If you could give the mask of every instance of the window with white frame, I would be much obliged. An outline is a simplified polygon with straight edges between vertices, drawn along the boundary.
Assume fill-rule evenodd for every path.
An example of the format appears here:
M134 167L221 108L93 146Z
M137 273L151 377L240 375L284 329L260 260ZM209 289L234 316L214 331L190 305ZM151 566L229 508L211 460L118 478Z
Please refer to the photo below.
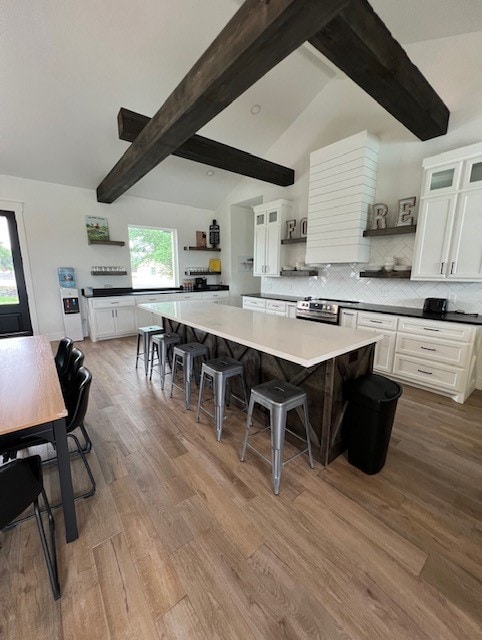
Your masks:
M157 288L178 286L177 234L176 229L159 228L129 225L128 230L132 280L132 287L141 289L153 287Z

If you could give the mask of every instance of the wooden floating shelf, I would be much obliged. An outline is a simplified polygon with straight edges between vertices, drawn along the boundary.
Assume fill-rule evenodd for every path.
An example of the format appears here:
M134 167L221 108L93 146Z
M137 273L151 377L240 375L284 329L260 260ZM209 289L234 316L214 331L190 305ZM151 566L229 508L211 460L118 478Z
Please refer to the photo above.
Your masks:
M123 276L127 275L127 271L91 271L91 275L94 276Z
M220 252L221 250L220 248L204 247L190 246L186 246L185 245L184 250L189 251L205 251L216 252Z
M281 240L281 244L290 244L305 243L307 242L307 238L305 237L301 237L299 238L283 239Z
M89 245L102 245L121 246L125 246L125 242L123 241L107 240L93 240L89 239L88 242Z
M290 277L305 277L316 276L318 275L318 271L314 270L282 270L280 273L281 276Z
M221 271L215 271L217 272L205 270L207 271L192 271L186 270L184 275L195 276L200 276L217 275L221 275Z
M406 271L394 271L390 272L382 271L363 271L359 273L360 277L365 278L382 278L389 279L393 278L404 279L409 279L411 276L411 270Z
M379 236L394 235L414 233L416 232L417 225L413 224L415 225L410 225L380 229L368 229L363 232L363 237L370 236Z

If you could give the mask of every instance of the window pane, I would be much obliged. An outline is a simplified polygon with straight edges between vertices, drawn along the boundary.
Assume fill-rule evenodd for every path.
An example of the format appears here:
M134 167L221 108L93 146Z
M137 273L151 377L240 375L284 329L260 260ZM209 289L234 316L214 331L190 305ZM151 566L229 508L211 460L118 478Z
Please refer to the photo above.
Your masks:
M477 162L479 163L475 163L472 165L471 172L469 182L472 183L480 181L482 181L482 162Z
M10 238L7 220L3 215L0 218L0 304L17 304L19 303L17 286L12 257Z
M176 286L177 266L175 262L176 231L172 230L129 226L129 242L132 277L132 284L134 288L151 288L172 287Z
M449 187L451 187L453 183L455 169L451 168L453 169L449 169L436 172L433 173L431 179L430 190L434 190Z

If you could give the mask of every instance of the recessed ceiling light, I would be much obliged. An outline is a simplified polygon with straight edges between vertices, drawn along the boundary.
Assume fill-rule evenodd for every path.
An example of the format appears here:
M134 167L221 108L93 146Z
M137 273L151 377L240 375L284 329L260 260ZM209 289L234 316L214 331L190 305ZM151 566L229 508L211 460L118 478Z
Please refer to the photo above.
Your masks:
M261 110L261 106L258 104L256 104L251 107L250 111L252 115L257 115L259 114Z
M214 171L211 169L207 171L206 170L206 175L208 176L212 176L214 175Z

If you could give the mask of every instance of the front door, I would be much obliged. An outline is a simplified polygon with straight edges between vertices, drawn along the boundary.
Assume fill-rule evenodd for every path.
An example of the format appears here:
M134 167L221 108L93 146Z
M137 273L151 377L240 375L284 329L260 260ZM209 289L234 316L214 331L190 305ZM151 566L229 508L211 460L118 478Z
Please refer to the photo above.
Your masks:
M32 335L32 331L25 280L15 215L13 211L0 210L0 337L12 337L24 335Z

